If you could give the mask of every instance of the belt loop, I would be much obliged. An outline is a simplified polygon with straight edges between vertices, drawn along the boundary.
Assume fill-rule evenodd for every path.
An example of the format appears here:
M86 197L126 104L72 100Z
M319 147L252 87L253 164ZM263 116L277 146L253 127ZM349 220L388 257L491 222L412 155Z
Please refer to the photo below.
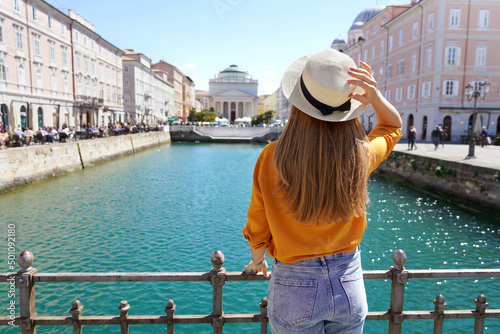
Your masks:
M326 261L324 256L323 256L321 257L320 258L320 259L322 266L326 266Z

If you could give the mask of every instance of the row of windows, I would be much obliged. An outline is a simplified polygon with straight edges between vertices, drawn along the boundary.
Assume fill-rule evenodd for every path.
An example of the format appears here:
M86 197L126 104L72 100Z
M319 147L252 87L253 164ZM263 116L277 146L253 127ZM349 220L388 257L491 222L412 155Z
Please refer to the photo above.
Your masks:
M459 80L444 80L442 86L442 95L445 97L453 97L459 95ZM431 90L432 84L430 81L422 82L421 93L421 98L427 98L431 97ZM414 100L416 95L416 85L409 85L407 88L406 100ZM403 87L399 87L395 89L395 101L400 103L403 99ZM384 94L385 98L391 103L391 90L386 90Z
M444 65L449 66L455 66L460 65L461 55L461 48L453 45L455 43L451 42L444 50ZM475 66L486 66L487 62L487 44L484 42L476 42L475 63L474 61ZM432 59L433 47L429 46L425 48L424 61L424 68L426 69L432 67ZM417 64L417 51L415 51L410 54L410 73L416 72ZM401 76L405 74L405 59L404 56L398 59L397 64L397 75ZM390 60L387 65L387 70L386 74L387 78L392 78L392 63ZM381 65L379 69L379 80L383 78L383 69ZM367 62L366 50L365 49L364 61ZM374 48L372 46L372 58L374 58ZM361 60L360 53L358 56L358 61Z
M461 23L461 8L451 8L449 13L449 17L448 28L459 28ZM478 14L478 29L485 29L489 28L490 18L490 9L479 9ZM427 15L427 32L434 31L435 25L435 15L433 12ZM412 24L412 40L417 39L418 37L419 22L417 21ZM399 31L399 44L405 44L406 32L404 28ZM372 35L375 36L377 32L377 26L373 24L372 29ZM369 36L369 30L365 30L365 41ZM392 36L390 36L390 48L392 48ZM385 19L383 19L382 24L383 26L385 23Z

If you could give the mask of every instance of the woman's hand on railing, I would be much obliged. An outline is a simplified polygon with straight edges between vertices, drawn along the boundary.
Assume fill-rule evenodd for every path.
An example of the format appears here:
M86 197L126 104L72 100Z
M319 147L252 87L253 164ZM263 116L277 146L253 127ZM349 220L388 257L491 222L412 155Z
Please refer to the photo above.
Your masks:
M262 263L256 264L252 259L249 264L244 267L243 272L243 273L247 271L248 269L250 272L251 273L255 273L262 272L264 276L268 278L269 276L267 270L268 272L268 265L265 259L261 262Z

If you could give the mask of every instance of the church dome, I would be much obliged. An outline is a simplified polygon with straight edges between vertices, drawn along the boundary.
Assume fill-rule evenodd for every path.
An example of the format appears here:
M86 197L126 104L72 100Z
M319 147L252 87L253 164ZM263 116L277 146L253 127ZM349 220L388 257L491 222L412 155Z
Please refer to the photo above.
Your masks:
M387 7L383 5L375 5L367 8L362 11L355 19L350 29L348 30L358 29L366 22L368 21L376 15L381 11Z
M332 43L333 44L341 44L346 43L345 39L341 37L339 37L335 39Z
M236 65L230 65L229 67L220 72L221 73L235 72L240 73L245 73L247 72L241 69Z

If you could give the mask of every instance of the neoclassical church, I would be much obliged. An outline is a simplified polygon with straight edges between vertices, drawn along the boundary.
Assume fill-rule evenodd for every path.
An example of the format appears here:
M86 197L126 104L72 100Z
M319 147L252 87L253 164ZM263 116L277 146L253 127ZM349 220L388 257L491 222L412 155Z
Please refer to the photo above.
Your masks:
M214 108L217 115L222 115L231 122L243 117L254 117L257 113L257 108L259 100L258 93L258 80L253 80L249 73L241 69L236 65L231 65L219 73L216 78L209 80L209 106Z

